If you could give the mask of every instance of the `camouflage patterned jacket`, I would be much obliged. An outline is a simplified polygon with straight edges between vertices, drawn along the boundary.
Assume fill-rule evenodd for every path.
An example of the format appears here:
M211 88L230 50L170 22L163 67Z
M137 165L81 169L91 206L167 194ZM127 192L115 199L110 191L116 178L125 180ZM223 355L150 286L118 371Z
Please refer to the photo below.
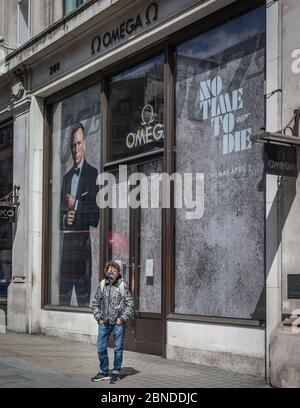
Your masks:
M93 314L97 322L103 321L106 323L115 324L118 318L122 319L125 323L133 317L134 307L134 302L127 285L124 281L124 297L119 287L122 281L121 277L114 284L110 285L109 281L105 279L105 284L102 291L101 288L101 284L99 284L94 298L92 304L92 308Z

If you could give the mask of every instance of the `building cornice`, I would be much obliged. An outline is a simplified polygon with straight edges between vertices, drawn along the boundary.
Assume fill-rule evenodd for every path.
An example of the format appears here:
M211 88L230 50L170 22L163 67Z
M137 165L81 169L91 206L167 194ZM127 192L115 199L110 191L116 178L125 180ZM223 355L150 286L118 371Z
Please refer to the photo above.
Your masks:
M38 43L44 38L53 32L64 26L70 21L71 21L85 10L101 0L89 0L84 3L79 7L70 13L48 27L40 33L35 36L28 41L6 56L6 62L12 59L25 50L33 46Z
M34 63L60 47L68 43L68 41L83 34L91 28L104 21L108 16L112 15L117 11L133 3L139 2L139 0L89 0L72 12L50 26L17 49L6 56L2 63L2 76L0 73L0 80L6 73L22 66L24 63L29 64Z

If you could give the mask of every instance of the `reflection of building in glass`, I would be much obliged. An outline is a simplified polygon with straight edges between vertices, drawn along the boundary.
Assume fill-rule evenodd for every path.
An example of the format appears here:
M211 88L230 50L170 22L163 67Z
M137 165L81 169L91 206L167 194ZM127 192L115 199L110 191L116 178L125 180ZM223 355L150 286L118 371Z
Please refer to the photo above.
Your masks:
M125 155L129 154L134 155L149 151L152 149L163 147L163 141L157 142L145 143L143 134L145 126L142 126L142 114L143 110L146 105L151 105L153 109L153 119L151 125L153 126L158 123L164 123L164 64L163 57L161 56L132 68L112 78L110 86L111 99L111 111L112 135L110 147L110 155L112 160L120 159ZM131 135L130 144L125 142L129 134ZM133 145L133 148L128 149L128 145Z

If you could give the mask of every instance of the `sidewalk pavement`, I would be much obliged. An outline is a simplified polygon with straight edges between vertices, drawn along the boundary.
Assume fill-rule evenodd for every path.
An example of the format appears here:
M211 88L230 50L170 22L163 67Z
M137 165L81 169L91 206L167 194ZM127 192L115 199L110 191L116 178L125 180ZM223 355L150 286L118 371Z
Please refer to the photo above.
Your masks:
M28 335L12 333L0 334L0 388L94 388L199 388L264 388L269 387L262 378L237 373L208 366L164 359L160 357L125 351L124 356L121 382L111 386L108 381L93 384L89 379L99 371L97 352L95 345L40 335ZM110 366L113 361L113 350L109 349Z

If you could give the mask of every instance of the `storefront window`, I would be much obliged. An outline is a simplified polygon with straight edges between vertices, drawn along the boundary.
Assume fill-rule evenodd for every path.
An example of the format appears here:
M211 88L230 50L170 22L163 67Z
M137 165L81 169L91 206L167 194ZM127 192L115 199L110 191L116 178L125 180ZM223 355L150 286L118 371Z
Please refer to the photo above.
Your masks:
M176 209L176 259L175 312L181 314L253 319L265 319L264 284L264 166L262 145L251 142L251 135L259 134L264 124L265 31L265 7L260 7L176 47L177 48L176 87L176 166L179 174L198 173L203 175L204 185L204 210L198 218L186 219L184 209Z
M52 156L51 195L52 203L51 210L52 214L51 223L51 305L58 305L78 307L88 307L97 287L99 276L99 209L96 202L98 190L96 181L100 167L100 96L101 92L100 86L96 85L58 103L53 107L52 116Z
M31 23L31 1L29 0L22 0L18 2L18 39L19 45L21 45L28 41L30 39Z
M160 55L120 74L112 78L110 86L111 126L112 132L109 145L109 160L112 161L148 152L163 147L164 141L164 56Z
M0 127L0 200L12 192L13 188L13 125L11 125ZM0 301L7 301L7 289L11 281L12 271L12 225L0 222ZM4 207L0 207L0 211Z

